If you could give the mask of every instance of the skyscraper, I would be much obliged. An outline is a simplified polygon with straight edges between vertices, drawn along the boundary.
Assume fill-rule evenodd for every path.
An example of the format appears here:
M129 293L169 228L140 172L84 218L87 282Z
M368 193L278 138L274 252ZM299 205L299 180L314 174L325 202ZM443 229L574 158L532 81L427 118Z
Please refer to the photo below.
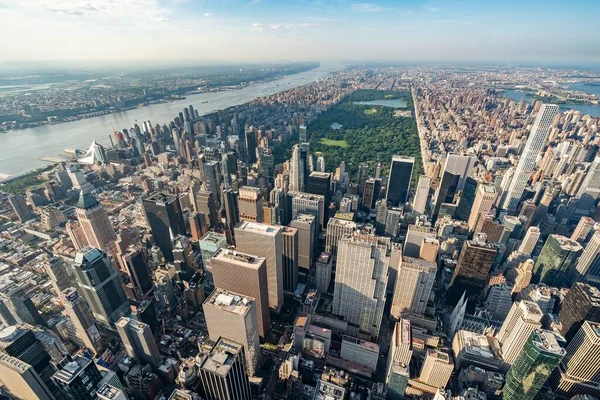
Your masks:
M329 207L330 197L331 173L314 171L309 174L306 191L311 194L322 195L324 198L324 203L325 207Z
M235 228L236 248L241 252L246 252L250 254L254 254L265 259L268 279L268 285L269 307L278 313L283 304L283 287L282 246L281 227L245 221L241 221ZM257 296L247 294L253 297Z
M323 252L318 256L316 263L315 282L316 289L321 293L327 293L330 285L332 272L332 257L329 253Z
M33 218L34 216L26 202L23 196L18 194L13 194L8 197L9 202L18 218L21 223L25 222Z
M468 221L475 199L478 186L478 181L471 177L467 177L465 181L464 187L460 193L460 195L455 213L455 218L464 221Z
M521 253L531 256L536 245L540 237L540 231L538 227L530 227L527 231L524 237L518 250Z
M418 182L415 195L413 202L413 211L419 215L425 214L431 185L431 179L425 175L421 175Z
M220 161L207 161L204 165L204 173L206 189L215 195L214 201L218 204L219 200L217 195L220 191L222 179L220 168Z
M211 340L216 342L221 337L226 336L239 343L243 346L246 357L249 376L254 376L260 365L261 353L258 330L256 302L254 298L219 288L216 288L206 300L203 304L203 309L209 335Z
M7 282L0 290L0 320L4 326L18 325L24 323L32 325L45 325L43 320L28 294L25 291L24 283Z
M304 192L305 190L309 174L309 160L310 155L306 144L295 144L292 149L292 156L290 160L290 167L289 190L291 191Z
M567 340L571 340L578 330L584 321L600 322L600 291L595 287L579 282L573 285L563 300L559 316L562 326L560 332Z
M580 243L584 244L590 236L594 233L593 229L596 221L590 217L584 215L579 221L572 235L571 234L571 239Z
M144 364L149 364L156 368L161 365L161 356L150 326L142 322L130 318L122 317L115 325L116 329L128 355Z
M554 369L558 366L565 354L565 350L560 346L554 333L553 332L540 329L532 331L523 348L512 365L507 374L502 396L503 400L533 400L547 380Z
M260 189L256 187L244 186L239 188L237 201L238 203L239 215L239 219L242 220L256 222L263 222L263 201Z
M267 270L265 259L238 251L226 249L220 249L211 260L214 282L216 288L237 293L254 299L257 316L257 326L258 332L261 337L265 338L269 331L270 323Z
M404 399L404 395L410 376L410 363L413 351L412 346L411 325L410 321L405 318L395 324L391 340L388 356L386 382L388 387L387 398L394 400L400 400Z
M282 251L283 283L284 291L293 293L298 283L298 272L299 250L299 238L298 229L293 227L282 227Z
M432 349L428 349L422 367L418 380L433 388L446 387L454 369L454 364L451 358L447 353Z
M103 250L88 247L79 251L76 256L74 265L76 277L80 293L86 300L94 316L98 322L110 329L113 324L129 311L129 303L126 298L118 273L113 267L108 255Z
M314 261L314 255L317 238L317 224L315 215L303 214L297 214L290 223L290 227L296 229L298 233L298 267L302 269L304 273L308 273L312 266Z
M418 315L424 313L428 302L435 279L437 268L435 263L415 258L403 256L397 273L391 310L391 316L399 320L403 313L413 313Z
M496 247L480 236L475 236L473 240L466 241L463 246L455 269L450 283L455 299L466 290L469 297L479 294L487 283L488 277L490 271L497 252Z
M100 334L96 326L94 318L87 303L84 298L80 297L77 291L73 286L64 290L61 295L66 313L71 320L82 345L94 353L100 350L102 346Z
M477 222L480 216L491 211L495 202L496 196L496 188L491 185L486 185L480 184L478 186L475 198L468 221L468 227L470 231L474 230L477 224Z
M239 213L238 196L238 192L231 189L225 189L223 192L223 199L226 218L226 223L229 231L233 236L235 227L239 222Z
M502 345L502 352L504 361L508 364L513 365L529 338L532 332L541 326L541 319L543 314L536 302L524 300L523 301L515 302L496 337Z
M60 369L55 373L52 379L60 390L60 398L71 400L97 400L97 395L98 385L103 378L96 365L92 360L81 356L74 357L68 356L59 364Z
M600 232L595 232L592 236L590 240L585 247L582 253L577 262L576 267L576 275L575 280L584 280L589 272L592 277L597 275L596 268L591 268L595 263L600 253Z
M451 153L448 153L445 162L443 170L442 175L446 172L448 172L454 175L458 175L459 177L456 187L456 191L460 191L464 189L468 176L469 178L477 160L476 156L468 155L463 155Z
M591 163L583 181L576 195L580 199L576 208L585 210L591 208L600 196L600 157L596 157L592 163Z
M250 383L248 377L244 350L242 345L231 340L223 338L220 338L209 352L199 354L198 361L200 368L199 372L204 393L202 393L207 400L252 400Z
M145 255L141 249L131 246L125 253L121 255L122 263L125 272L129 281L128 286L134 294L136 300L141 301L145 299L148 294L153 290L153 282Z
M55 400L54 395L39 375L32 365L22 361L19 358L11 356L5 353L0 353L0 374L5 387L9 390L11 394L21 399L44 400Z
M256 151L258 144L257 132L252 128L245 131L246 146L247 152L247 157L248 165L250 166L256 163L257 161Z
M561 287L569 287L577 278L575 263L583 251L582 247L579 243L561 235L555 234L551 234L546 241L535 263L534 276L534 282L544 283L550 286Z
M580 328L575 335L566 348L566 354L559 367L554 370L550 379L550 385L555 395L559 398L563 399L567 398L570 399L577 395L588 395L596 397L600 396L600 363L598 363L600 355L600 326L597 322L584 321Z
M399 156L395 155L392 158L389 176L386 191L386 200L394 206L403 205L408 199L411 179L415 161L414 157Z
M370 212L375 206L376 201L378 200L381 188L381 179L370 178L366 180L364 184L363 195L363 207L366 211Z
M143 208L148 225L150 227L154 241L161 250L165 258L169 261L173 261L173 246L172 239L178 235L185 235L186 231L180 204L177 196L164 193L154 193L142 200Z
M515 170L513 178L507 190L503 195L502 208L510 212L516 211L530 176L536 165L536 161L550 131L554 118L558 112L558 106L551 104L543 104L539 110L528 138L523 152Z
M305 193L294 192L288 191L288 197L291 197L291 218L293 219L300 214L309 214L315 216L317 224L321 229L325 229L325 200L324 196L320 195Z
M339 242L333 304L333 313L345 317L349 324L365 334L369 334L373 339L378 337L386 298L385 294L390 256L390 239L356 234L357 235L345 235Z
M345 235L352 234L357 228L357 224L351 220L347 220L339 218L332 218L329 222L327 227L326 238L326 244L325 248L327 252L331 254L335 257L337 254L337 248L339 240Z
M77 204L76 211L78 221L86 239L87 245L93 247L101 249L107 252L113 257L115 254L115 244L116 236L114 230L106 212L101 204L89 193L84 193L82 190Z

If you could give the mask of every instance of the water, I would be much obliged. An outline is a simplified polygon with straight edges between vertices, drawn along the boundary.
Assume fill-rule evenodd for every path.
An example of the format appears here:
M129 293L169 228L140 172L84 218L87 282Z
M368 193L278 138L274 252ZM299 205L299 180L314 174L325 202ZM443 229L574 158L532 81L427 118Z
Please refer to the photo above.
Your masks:
M38 160L43 157L52 157L62 153L67 148L87 149L94 139L105 145L110 145L109 137L113 132L113 127L118 130L131 127L136 121L141 125L142 121L150 120L153 125L168 123L185 107L191 104L202 115L217 110L245 103L259 97L269 95L309 83L327 75L331 72L340 69L336 66L330 65L282 78L274 81L249 86L239 90L215 92L190 95L185 99L153 105L123 112L65 123L35 127L30 129L0 132L0 174L14 175L29 171L48 164Z
M332 129L337 130L341 129L343 126L343 125L337 122L335 122L330 125L330 126Z
M588 104L563 104L559 105L561 112L571 109L579 111L583 114L588 114L596 117L600 117L600 105ZM526 103L530 103L532 97L526 93L514 90L504 90L505 94L510 98L516 101L524 100ZM597 93L593 90L596 89L600 93L600 88L593 86L587 86L580 84L576 84L582 86L578 86L578 90L584 91L588 93ZM574 85L568 86L575 89Z
M362 105L371 105L388 107L397 108L406 108L407 106L407 101L403 99L389 99L387 100L381 100L363 101L353 102L353 104Z

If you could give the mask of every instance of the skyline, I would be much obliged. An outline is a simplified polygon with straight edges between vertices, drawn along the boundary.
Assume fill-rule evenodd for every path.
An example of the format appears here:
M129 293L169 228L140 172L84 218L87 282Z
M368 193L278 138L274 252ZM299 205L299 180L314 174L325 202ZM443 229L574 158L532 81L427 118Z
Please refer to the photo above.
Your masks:
M0 0L0 46L6 66L15 61L87 61L126 62L158 60L169 62L183 60L191 63L240 62L282 62L312 59L322 61L345 60L349 61L460 62L534 63L560 65L600 65L600 43L595 39L600 31L593 18L600 10L600 4L592 1L580 1L577 8L563 1L534 1L523 4L512 1L490 4L471 1L453 2L431 1L299 1L293 3L271 0L228 1L156 0L113 1L93 0L34 0L25 2L17 0Z

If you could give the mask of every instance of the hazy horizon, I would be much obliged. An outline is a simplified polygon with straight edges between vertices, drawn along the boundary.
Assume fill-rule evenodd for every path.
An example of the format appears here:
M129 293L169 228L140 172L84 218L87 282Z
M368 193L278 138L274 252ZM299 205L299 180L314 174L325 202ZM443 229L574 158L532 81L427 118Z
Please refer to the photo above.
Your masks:
M574 4L556 0L521 2L515 0L498 2L462 1L391 1L301 0L292 2L271 0L204 0L0 0L0 47L3 57L0 68L10 62L119 62L186 61L206 64L284 62L315 60L323 62L340 60L371 61L405 61L409 63L468 63L600 66L599 27L595 19L600 11L600 2L586 0Z

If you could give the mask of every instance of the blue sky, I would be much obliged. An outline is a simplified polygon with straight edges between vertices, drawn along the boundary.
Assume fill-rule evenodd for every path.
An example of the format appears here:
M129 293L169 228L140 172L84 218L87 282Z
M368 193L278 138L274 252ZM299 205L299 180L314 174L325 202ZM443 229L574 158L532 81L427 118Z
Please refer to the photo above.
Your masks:
M261 0L0 0L0 51L4 60L195 60L209 62L320 60L377 60L471 62L518 62L562 64L600 64L600 24L596 21L600 11L600 1L461 1L441 0L427 1Z

